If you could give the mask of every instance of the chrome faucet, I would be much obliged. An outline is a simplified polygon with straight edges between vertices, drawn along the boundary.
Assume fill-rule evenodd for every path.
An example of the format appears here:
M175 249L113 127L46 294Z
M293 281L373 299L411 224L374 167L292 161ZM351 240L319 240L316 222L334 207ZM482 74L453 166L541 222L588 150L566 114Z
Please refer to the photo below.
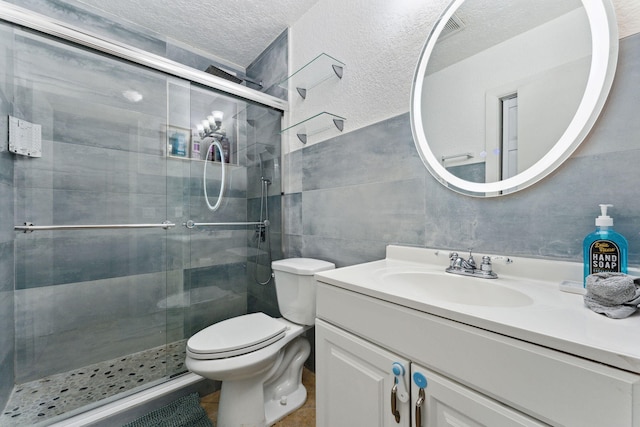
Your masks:
M451 252L449 255L450 263L449 267L444 270L449 273L484 278L494 279L498 277L492 270L491 258L488 256L483 256L481 265L478 268L470 249L469 251L469 258L466 260L456 252Z

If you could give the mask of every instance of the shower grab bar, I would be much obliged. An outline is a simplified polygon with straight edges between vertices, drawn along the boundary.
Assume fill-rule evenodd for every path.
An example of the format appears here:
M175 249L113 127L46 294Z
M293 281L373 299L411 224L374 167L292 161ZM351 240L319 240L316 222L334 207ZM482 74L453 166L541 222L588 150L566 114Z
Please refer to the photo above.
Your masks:
M212 227L220 226L247 226L251 225L264 226L269 226L270 223L269 220L254 222L228 222L206 223L198 223L190 220L182 225L190 229L201 226L214 226Z
M53 230L73 230L96 229L124 229L147 228L162 228L166 230L175 226L175 224L169 221L165 221L160 224L116 224L84 225L58 225L36 226L31 223L26 223L23 225L18 225L14 226L14 230L19 231L24 231L24 233L36 231Z

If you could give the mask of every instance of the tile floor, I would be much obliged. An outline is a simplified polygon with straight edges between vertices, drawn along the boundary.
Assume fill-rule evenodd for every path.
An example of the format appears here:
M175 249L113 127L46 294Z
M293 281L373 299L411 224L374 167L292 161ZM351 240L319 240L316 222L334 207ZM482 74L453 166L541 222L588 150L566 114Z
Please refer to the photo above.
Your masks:
M307 390L307 400L303 406L274 425L274 427L315 427L316 423L315 420L316 416L315 407L315 374L304 367L302 380L304 385ZM217 417L218 402L219 396L219 391L201 398L201 405L205 410L210 418L213 422L215 427L215 421Z
M184 358L184 342L177 342L165 347L160 347L125 357L103 362L76 370L55 375L28 383L16 386L5 411L0 412L0 426L29 426L85 405L136 387L140 383L145 383L164 376L168 367L170 372L176 372L181 369ZM273 427L315 427L315 374L306 368L303 371L303 383L307 390L307 400L303 406L277 423ZM202 397L201 404L215 425L219 392ZM158 366L153 361L159 361L158 372L154 372ZM165 363L170 366L160 369Z
M163 378L169 373L177 373L185 370L184 365L186 339L177 342L84 367L15 386L4 411L0 412L0 427L7 426L13 427L34 425L59 415L117 395Z

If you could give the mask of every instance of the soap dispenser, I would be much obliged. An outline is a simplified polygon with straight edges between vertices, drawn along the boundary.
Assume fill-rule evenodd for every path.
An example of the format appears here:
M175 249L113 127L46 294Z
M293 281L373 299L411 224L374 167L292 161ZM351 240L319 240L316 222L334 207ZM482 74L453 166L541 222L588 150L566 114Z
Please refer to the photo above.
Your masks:
M586 277L591 274L605 272L627 273L627 256L628 244L625 237L613 230L613 219L607 215L607 209L614 205L608 204L600 204L601 214L595 219L596 230L592 233L586 236L583 242L584 270L584 279L583 286L586 286Z

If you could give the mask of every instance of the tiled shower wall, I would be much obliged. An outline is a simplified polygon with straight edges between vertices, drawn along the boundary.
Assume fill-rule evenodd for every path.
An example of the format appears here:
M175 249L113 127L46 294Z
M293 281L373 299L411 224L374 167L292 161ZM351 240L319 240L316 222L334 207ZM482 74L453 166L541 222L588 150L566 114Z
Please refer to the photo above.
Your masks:
M68 47L16 29L13 38L17 48L13 57L17 85L11 98L15 116L42 125L43 155L40 159L14 156L15 223L30 222L37 224L120 224L143 222L155 223L177 213L168 211L169 206L181 206L182 196L173 201L167 190L169 164L165 158L162 137L166 119L167 83L163 76ZM167 289L167 275L184 265L182 254L174 254L167 244L164 229L149 230L65 231L15 234L15 278L16 384L166 343L172 326L167 327L165 304L168 294L181 292L182 281ZM145 94L145 100L133 106L119 94L117 81L129 81Z
M640 191L637 167L640 162L640 122L637 118L640 96L640 34L621 39L617 72L609 99L593 130L573 156L554 173L528 189L500 198L477 199L452 192L433 179L423 165L414 146L408 113L375 124L290 153L288 177L295 191L285 197L285 232L288 256L309 256L328 260L342 266L384 258L386 245L393 243L463 250L471 248L479 252L581 261L582 240L594 227L594 219L599 213L598 203L612 203L615 226L629 241L629 263L637 266L640 262Z
M245 238L249 246L247 264L228 261L216 268L196 263L193 268L181 274L177 271L170 273L169 283L181 283L190 286L191 311L189 322L185 323L185 333L191 334L211 323L211 312L219 314L214 320L221 320L240 310L263 311L274 316L280 316L273 281L265 286L257 284L254 278L256 271L256 261L258 279L263 281L269 274L268 264L269 258L263 255L256 259L250 251L258 245L254 235L250 229ZM165 38L160 33L136 26L112 16L103 16L101 12L72 0L9 0L17 5L64 22L167 58L197 69L204 70L211 64L220 65L215 58L206 57L180 46ZM264 123L255 119L256 127L247 126L247 139L256 142L239 155L247 155L247 176L242 178L246 190L247 204L243 213L249 221L258 220L260 204L260 169L258 153L262 153L264 175L273 182L269 187L269 206L271 250L273 260L282 258L281 213L280 120L276 118ZM277 85L286 78L288 71L288 33L286 29L246 70L238 70L263 83L262 91L283 99L287 98L287 89ZM204 231L193 230L191 237L191 249L198 259L207 257L207 238L227 235L229 231ZM199 180L195 176L188 182L176 182L175 178L167 181L168 191L179 192L179 186L188 185L192 190L191 197L202 192ZM223 292L216 297L208 294L205 283L212 283ZM179 307L169 309L169 320L177 320L181 317ZM180 176L185 171L171 170L181 166L169 165L168 175ZM168 248L178 251L182 242L170 242ZM240 274L247 281L239 288L237 282ZM232 215L224 220L236 221L243 215ZM244 289L244 293L229 292L229 288ZM239 237L239 230L230 232ZM240 178L236 177L234 182L238 183ZM222 251L214 255L219 257Z
M106 38L126 44L180 63L196 69L204 71L210 64L221 65L215 58L203 56L202 52L196 52L179 45L168 39L159 32L139 26L114 15L105 16L104 12L75 0L7 0L7 1L45 16L66 23ZM232 68L225 64L226 69Z
M278 311L273 286L249 288L253 283L247 281L247 242L252 243L251 229L173 231L167 240L157 240L165 231L116 232L79 234L15 234L12 224L27 220L42 224L155 222L161 216L180 224L188 219L211 221L211 214L202 211L201 165L176 159L164 160L162 141L167 91L177 90L152 72L131 73L114 67L110 72L118 78L135 80L158 98L147 103L154 111L145 111L134 119L125 113L115 119L109 115L118 108L102 107L102 94L82 91L79 86L69 97L66 108L29 112L25 118L38 123L52 114L56 118L43 128L43 145L55 148L55 155L67 158L61 169L53 163L52 151L46 152L44 159L19 159L0 150L0 212L4 218L0 232L0 312L3 316L0 337L0 400L7 396L14 382L21 382L185 337L217 321L246 312L249 306ZM14 3L86 26L114 32L106 35L201 69L213 62L145 34L69 7L58 1L36 2L27 0ZM255 142L234 154L239 157L264 151L270 154L264 165L271 174L270 201L274 259L280 258L280 114L271 111L265 125L248 112L249 126L239 131ZM231 185L223 209L215 214L215 222L254 220L260 196L259 164L242 160L242 166L230 167ZM73 66L65 77L82 81L82 62L94 71L103 65L57 50L53 45L36 47L35 43L22 51L23 57L43 62L30 70L47 69L43 64L66 57ZM264 80L279 81L286 73L286 32L252 66L252 73ZM11 76L1 82L1 114L25 115L33 105L48 105L42 102L49 94L22 88L15 104ZM0 44L14 43L11 31L2 29ZM1 58L4 71L12 69L11 54ZM106 188L114 188L122 180L122 189L98 194ZM132 139L130 131L141 124L141 133ZM18 254L15 275L21 280L14 284L14 258ZM4 131L6 148L6 121L0 123ZM276 88L274 95L287 97ZM68 95L63 92L55 95L62 99Z
M265 282L270 274L269 259L276 260L283 258L281 217L283 213L281 207L281 145L280 127L279 122L265 121L252 129L253 135L248 139L256 141L248 161L250 166L247 171L247 186L249 219L258 220L260 215L261 174L272 182L268 187L268 215L271 223L269 231L271 258L260 254L254 265L249 259L248 312L263 312L275 317L281 317L278 305L273 281L266 285L261 285L256 281ZM262 81L265 93L287 100L287 90L278 84L285 80L288 74L288 32L284 31L247 69L248 76ZM249 242L250 247L258 248L254 234ZM268 247L264 241L261 245L262 250ZM260 169L260 160L263 164Z
M14 213L13 172L13 157L8 151L8 120L0 120L0 218L6 219L10 217L11 221L0 220L0 408L3 408L14 382L14 362L15 340L14 329L15 325L14 310L14 242L15 234L12 221ZM12 78L2 79L2 73L0 73L0 117L5 117L11 113ZM11 69L12 40L6 29L0 28L0 69Z

